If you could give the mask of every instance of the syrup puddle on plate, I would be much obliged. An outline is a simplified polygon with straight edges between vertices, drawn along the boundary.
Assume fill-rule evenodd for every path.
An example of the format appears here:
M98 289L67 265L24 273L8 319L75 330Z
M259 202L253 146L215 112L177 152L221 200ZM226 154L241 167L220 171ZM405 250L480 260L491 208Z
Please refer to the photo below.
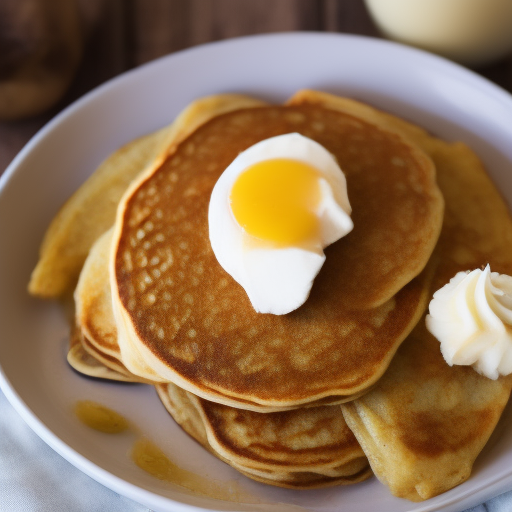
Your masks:
M113 434L117 434L130 429L130 425L127 419L118 413L98 403L88 400L85 400L75 403L75 414L82 423L93 429L104 433Z
M118 434L129 431L137 435L131 453L131 458L137 466L155 478L183 487L200 496L239 503L260 503L257 499L246 492L237 482L233 481L225 484L217 483L187 470L181 468L168 458L166 454L153 442L141 434L139 429L117 412L98 403L88 400L77 401L74 408L75 414L80 421L90 428L106 434Z

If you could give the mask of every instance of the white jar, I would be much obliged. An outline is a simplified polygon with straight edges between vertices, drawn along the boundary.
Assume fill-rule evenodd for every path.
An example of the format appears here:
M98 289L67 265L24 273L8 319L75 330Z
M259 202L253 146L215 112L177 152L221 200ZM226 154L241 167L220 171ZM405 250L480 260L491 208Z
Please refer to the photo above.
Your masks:
M428 50L467 65L474 66L485 64L505 56L512 51L512 0L365 0L369 11L377 25L384 35L394 40Z

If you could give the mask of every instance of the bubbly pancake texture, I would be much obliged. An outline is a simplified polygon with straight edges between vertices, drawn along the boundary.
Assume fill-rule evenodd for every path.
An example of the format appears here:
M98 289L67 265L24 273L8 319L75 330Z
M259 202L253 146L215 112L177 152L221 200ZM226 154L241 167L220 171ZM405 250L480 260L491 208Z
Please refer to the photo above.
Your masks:
M372 475L368 462L355 438L347 426L338 406L314 407L282 413L266 414L251 412L220 405L200 399L172 384L160 384L155 387L163 403L182 428L216 456L250 478L273 485L298 489L304 489L356 483ZM72 337L68 360L77 371L89 376L117 381L134 382L145 382L141 378L133 375L116 358L104 354L88 341L77 328ZM81 281L88 277L83 271ZM102 237L104 242L109 237ZM110 343L115 346L115 339Z
M182 428L216 456L250 478L272 485L298 489L304 489L356 483L370 477L372 473L362 450L345 423L339 406L314 407L285 412L264 414L236 409L200 399L172 384L162 384L155 386L163 403ZM145 382L141 378L133 375L116 358L103 354L82 335L77 328L72 338L68 361L77 371L89 376L118 381L133 382ZM81 281L88 276L82 272Z
M510 394L512 378L488 380L469 368L449 367L441 357L438 342L425 330L422 319L394 356L388 370L363 397L342 406L347 422L361 444L376 475L395 495L415 501L430 498L468 479L474 461L493 430ZM288 104L300 107L316 106L338 111L381 128L386 133L398 133L401 140L407 140L421 147L434 160L438 173L438 181L446 200L445 221L436 252L440 262L428 294L442 286L458 271L490 264L499 272L512 274L512 223L505 204L474 153L461 143L448 144L430 136L422 129L358 102L314 91L300 91ZM173 385L157 385L162 401L181 426L211 452L251 478L264 482L294 488L307 488L335 484L338 477L348 484L364 479L370 472L367 468L359 472L360 459L328 470L303 450L293 454L301 464L313 463L315 471L289 471L284 462L287 449L276 450L252 442L261 430L267 442L278 422L249 420L251 413L217 404L198 406L209 403ZM86 265L82 294L82 320L72 337L68 360L75 369L87 375L115 380L130 381L142 379L125 368L117 342L117 327L113 316L110 287L105 280L108 274L106 253L110 244L106 237L91 253L95 259ZM246 356L247 378L260 371L256 363L268 355L263 351L255 350ZM311 357L302 361L313 369L303 373L304 382L321 367L322 360L314 350ZM219 401L231 401L224 389L204 386L203 391ZM170 266L174 266L178 280L188 267L171 251ZM148 252L145 267L150 278L158 268L151 264ZM197 273L202 294L206 294L210 276L205 280ZM195 358L194 345L183 344L183 353ZM217 325L211 320L215 336L230 322ZM402 291L393 298L392 311L399 306ZM297 337L289 350L310 349L305 342L296 349ZM277 430L276 436L286 449L290 446ZM326 395L313 403L327 403L334 397ZM200 110L203 121L208 119L211 109ZM224 297L217 293L215 306L219 307ZM376 330L380 322L362 322ZM370 347L358 364L376 350ZM182 296L173 295L167 310L172 312L173 300ZM143 243L148 240L149 231L144 228ZM128 350L128 358L137 361L133 351ZM308 409L292 411L298 415L314 409ZM219 352L217 348L210 351L215 360ZM249 398L243 407L254 407ZM275 360L283 356L277 352L271 355ZM420 288L424 291L428 284L426 280ZM191 251L192 264L198 264ZM44 273L50 282L52 272ZM417 312L411 327L421 315ZM78 222L77 234L84 225ZM146 366L140 373L151 372ZM159 300L167 290L160 290ZM230 311L236 317L243 313ZM361 322L356 313L355 324Z
M112 308L112 297L108 269L108 261L112 238L112 229L104 233L93 245L82 269L74 295L75 303L75 322L77 327L72 338L79 338L79 349L73 341L68 359L75 369L92 376L96 376L89 368L85 367L89 372L84 372L82 365L87 363L86 357L83 352L102 364L111 371L124 377L112 380L153 383L151 379L135 375L126 368L122 361L122 355L118 344L117 327L115 323ZM96 375L108 379L108 375Z
M174 147L199 126L216 115L236 109L265 105L263 101L248 96L236 94L218 94L195 100L182 111L170 125L156 132L130 142L111 154L64 204L50 224L42 243L38 262L32 273L28 288L30 294L47 298L61 297L74 289L79 274L91 247L98 237L113 225L117 206L119 201L129 185L144 169L173 151Z
M116 151L105 160L92 175L66 202L53 220L45 235L40 250L39 260L32 274L28 289L31 294L47 298L57 298L73 290L82 266L90 248L99 235L112 226L118 202L131 181L153 160L160 151L168 129L163 129L157 132L132 141Z
M368 478L371 474L366 457L343 419L339 406L327 406L272 413L261 413L237 409L204 400L172 384L156 386L160 398L174 419L193 437L215 455L251 478L278 486L293 488L311 488L354 483Z
M425 306L427 275L412 279L424 268L436 243L442 221L443 201L436 184L433 163L424 153L398 135L350 115L310 105L294 107L265 107L238 111L217 117L196 130L168 159L134 184L121 202L114 236L111 274L114 310L124 364L134 373L149 371L202 397L239 407L292 407L328 397L333 403L368 388L383 373L396 349L415 324ZM255 313L243 289L226 274L215 259L208 240L207 212L210 193L220 174L240 151L263 139L295 131L320 143L336 157L347 178L349 198L353 207L354 231L326 250L327 259L304 306L283 317Z
M152 373L147 369L144 373L147 377L141 377L132 373L124 366L122 354L118 343L117 328L113 314L111 289L108 277L108 258L113 232L109 230L97 240L91 249L80 275L78 285L74 295L76 306L76 312L75 319L77 327L73 334L71 348L68 357L70 363L76 370L91 376L96 376L89 366L96 367L98 362L105 366L110 370L124 375L124 379L113 380L128 380L134 382L146 382L153 383L161 381L160 377ZM331 401L328 396L327 400L318 400L308 405L322 405ZM87 363L86 358L95 358L85 369L80 369L79 365ZM75 338L79 339L79 349L76 345ZM97 376L107 378L103 374ZM354 394L353 398L360 395Z
M388 486L394 495L414 501L428 499L465 481L470 475L473 464L492 432L509 398L512 382L510 376L493 381L478 374L470 367L449 367L441 355L438 341L426 330L423 318L397 352L385 374L367 394L341 407L348 424L361 444L377 477ZM440 263L436 270L430 293L440 288L458 271L482 267L488 263L500 273L512 274L512 220L505 204L476 155L462 143L449 144L429 135L423 130L404 121L359 103L312 91L303 91L290 100L292 104L323 104L368 118L379 118L380 122L420 145L436 163L438 182L446 201L445 220L437 249Z

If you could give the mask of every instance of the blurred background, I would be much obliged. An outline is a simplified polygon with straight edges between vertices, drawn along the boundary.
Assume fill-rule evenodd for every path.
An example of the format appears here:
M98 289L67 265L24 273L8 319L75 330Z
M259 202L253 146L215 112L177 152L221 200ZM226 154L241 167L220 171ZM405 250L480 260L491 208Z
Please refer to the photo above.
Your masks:
M441 53L474 67L475 71L512 93L512 56L508 48L512 41L512 0L223 0L0 0L0 175L19 151L38 130L61 110L85 93L116 75L159 57L195 45L244 35L292 31L326 31L380 37L387 36ZM463 40L469 34L476 49L489 48L483 57ZM444 38L442 20L452 40ZM424 9L437 8L433 15ZM477 63L470 58L478 53ZM491 36L498 41L486 43ZM454 33L460 34L460 39L454 40ZM423 39L414 41L420 34Z

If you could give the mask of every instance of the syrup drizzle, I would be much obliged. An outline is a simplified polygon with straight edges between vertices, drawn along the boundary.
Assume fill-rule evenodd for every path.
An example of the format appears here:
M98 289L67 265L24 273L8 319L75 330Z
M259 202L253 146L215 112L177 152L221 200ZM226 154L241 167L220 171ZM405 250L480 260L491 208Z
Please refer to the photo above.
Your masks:
M95 402L88 400L76 402L74 410L76 415L80 421L92 429L109 434L117 434L128 431L136 434L137 438L134 443L131 453L131 458L136 465L147 473L160 480L180 486L187 489L195 494L215 499L240 503L258 503L256 499L250 495L235 481L221 484L181 468L168 458L166 454L153 442L140 434L139 430L124 417L115 411Z

